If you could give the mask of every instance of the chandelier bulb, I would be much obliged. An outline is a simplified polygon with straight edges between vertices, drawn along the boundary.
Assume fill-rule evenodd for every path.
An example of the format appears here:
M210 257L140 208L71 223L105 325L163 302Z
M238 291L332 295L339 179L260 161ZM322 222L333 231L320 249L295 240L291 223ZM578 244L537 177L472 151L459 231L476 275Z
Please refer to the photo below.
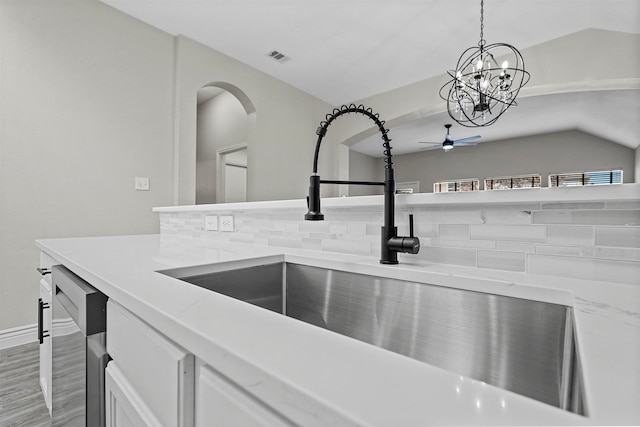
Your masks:
M502 69L505 70L507 69L509 65L508 61L505 60L502 64Z

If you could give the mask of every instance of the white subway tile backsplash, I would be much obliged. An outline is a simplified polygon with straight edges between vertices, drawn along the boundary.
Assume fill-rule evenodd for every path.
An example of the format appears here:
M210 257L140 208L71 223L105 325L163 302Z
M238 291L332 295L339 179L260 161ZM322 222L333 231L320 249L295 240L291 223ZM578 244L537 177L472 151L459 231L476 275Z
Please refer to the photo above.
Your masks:
M302 240L300 239L287 237L277 236L273 236L268 238L268 245L271 246L281 247L298 248L302 248Z
M289 233L299 233L300 231L300 222L296 221L292 221L286 223L285 231Z
M548 245L544 245L540 244L535 246L535 253L552 255L575 256L580 256L582 252L580 247L576 246L570 246Z
M485 249L492 250L496 249L496 242L492 241L474 240L449 240L437 238L435 239L421 239L422 246L434 246L441 247L462 248Z
M400 235L408 235L408 215L413 213L415 233L421 239L422 247L416 258L430 262L507 271L552 275L638 284L640 261L640 201L630 200L621 202L539 203L451 205L396 206L396 224ZM382 208L362 206L354 208L324 208L325 221L303 221L305 209L277 209L200 212L159 213L161 235L183 236L284 247L299 248L380 257L380 237L383 215ZM208 214L233 215L237 231L230 233L202 230L204 216ZM417 259L412 255L400 255L401 259Z
M532 223L531 215L532 211L524 210L497 210L494 209L490 210L485 210L480 212L481 219L483 224L516 224L527 225Z
M601 246L625 247L640 248L640 227L596 227L596 245Z
M440 211L428 212L427 215L419 217L420 222L443 224L483 224L487 221L483 216L480 211L474 210L470 210L466 211L446 211L438 212Z
M347 230L345 234L352 235L359 235L363 236L367 234L367 225L369 224L362 222L348 222L347 225Z
M321 244L323 252L324 251L353 254L356 255L371 255L371 243L367 241L349 241L329 239L323 239Z
M469 240L470 235L469 232L469 224L442 224L439 228L439 239L456 240Z
M344 221L339 222L333 221L330 224L329 229L329 233L334 234L347 234L347 231L348 223Z
M563 224L618 225L640 225L640 210L550 210L548 211L539 211L533 213L533 224Z
M331 221L324 220L326 221L305 221L299 224L300 232L319 233L330 233L330 229Z
M555 225L549 225L547 228L547 243L563 245L593 245L595 241L595 228L591 226Z
M477 264L478 268L494 269L511 271L524 272L525 270L525 254L520 252L489 251L479 250L477 254Z
M523 225L471 225L470 230L471 239L506 241L537 242L544 242L546 239L546 227L542 226L531 225L527 226Z
M471 267L476 267L476 250L474 249L451 248L441 247L426 247L422 246L417 256L430 262L457 265Z
M636 261L640 261L640 249L630 248L624 248L589 246L580 248L582 256L594 258L600 258L624 260Z
M504 241L496 242L496 249L499 251L516 252L527 253L531 253L535 252L535 243L510 242Z
M417 236L421 238L434 238L438 237L439 229L438 224L414 223L414 231Z
M319 251L322 250L322 240L320 239L306 238L302 238L301 248L311 250L315 250Z
M249 243L256 243L256 236L254 233L234 232L236 233L232 233L228 234L230 241L236 242ZM213 235L213 233L210 234Z

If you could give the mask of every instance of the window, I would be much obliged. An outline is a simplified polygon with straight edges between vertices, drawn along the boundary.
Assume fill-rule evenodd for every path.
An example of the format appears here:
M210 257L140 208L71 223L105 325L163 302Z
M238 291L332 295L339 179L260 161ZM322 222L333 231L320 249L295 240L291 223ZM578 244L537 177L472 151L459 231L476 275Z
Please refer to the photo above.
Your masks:
M453 192L479 191L479 179L465 179L463 180L448 181L438 182L434 183L433 189L434 193Z
M485 178L485 190L504 190L511 189L534 188L541 188L541 179L540 175L523 175L519 176L501 177Z
M567 187L574 186L597 185L623 184L623 170L607 170L605 171L579 172L575 173L553 174L549 175L549 187Z

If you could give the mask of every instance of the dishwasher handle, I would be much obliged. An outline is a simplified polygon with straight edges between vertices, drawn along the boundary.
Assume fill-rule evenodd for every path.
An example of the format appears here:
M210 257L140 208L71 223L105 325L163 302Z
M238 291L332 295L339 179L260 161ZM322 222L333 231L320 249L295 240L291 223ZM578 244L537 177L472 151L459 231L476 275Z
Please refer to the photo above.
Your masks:
M44 330L44 324L43 319L44 309L50 309L50 305L42 300L42 298L38 298L38 338L39 344L43 344L45 338L50 336L49 330Z

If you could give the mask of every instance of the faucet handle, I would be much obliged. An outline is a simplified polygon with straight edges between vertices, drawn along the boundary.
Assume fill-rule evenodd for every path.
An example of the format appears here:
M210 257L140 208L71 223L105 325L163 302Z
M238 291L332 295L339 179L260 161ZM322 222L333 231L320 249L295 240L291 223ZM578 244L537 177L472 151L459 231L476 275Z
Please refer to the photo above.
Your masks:
M414 237L414 227L413 214L409 214L409 237Z
M392 251L397 252L415 254L419 252L420 247L420 243L419 238L414 236L413 214L409 214L409 226L410 236L407 237L399 236L392 237L388 242L388 246Z

